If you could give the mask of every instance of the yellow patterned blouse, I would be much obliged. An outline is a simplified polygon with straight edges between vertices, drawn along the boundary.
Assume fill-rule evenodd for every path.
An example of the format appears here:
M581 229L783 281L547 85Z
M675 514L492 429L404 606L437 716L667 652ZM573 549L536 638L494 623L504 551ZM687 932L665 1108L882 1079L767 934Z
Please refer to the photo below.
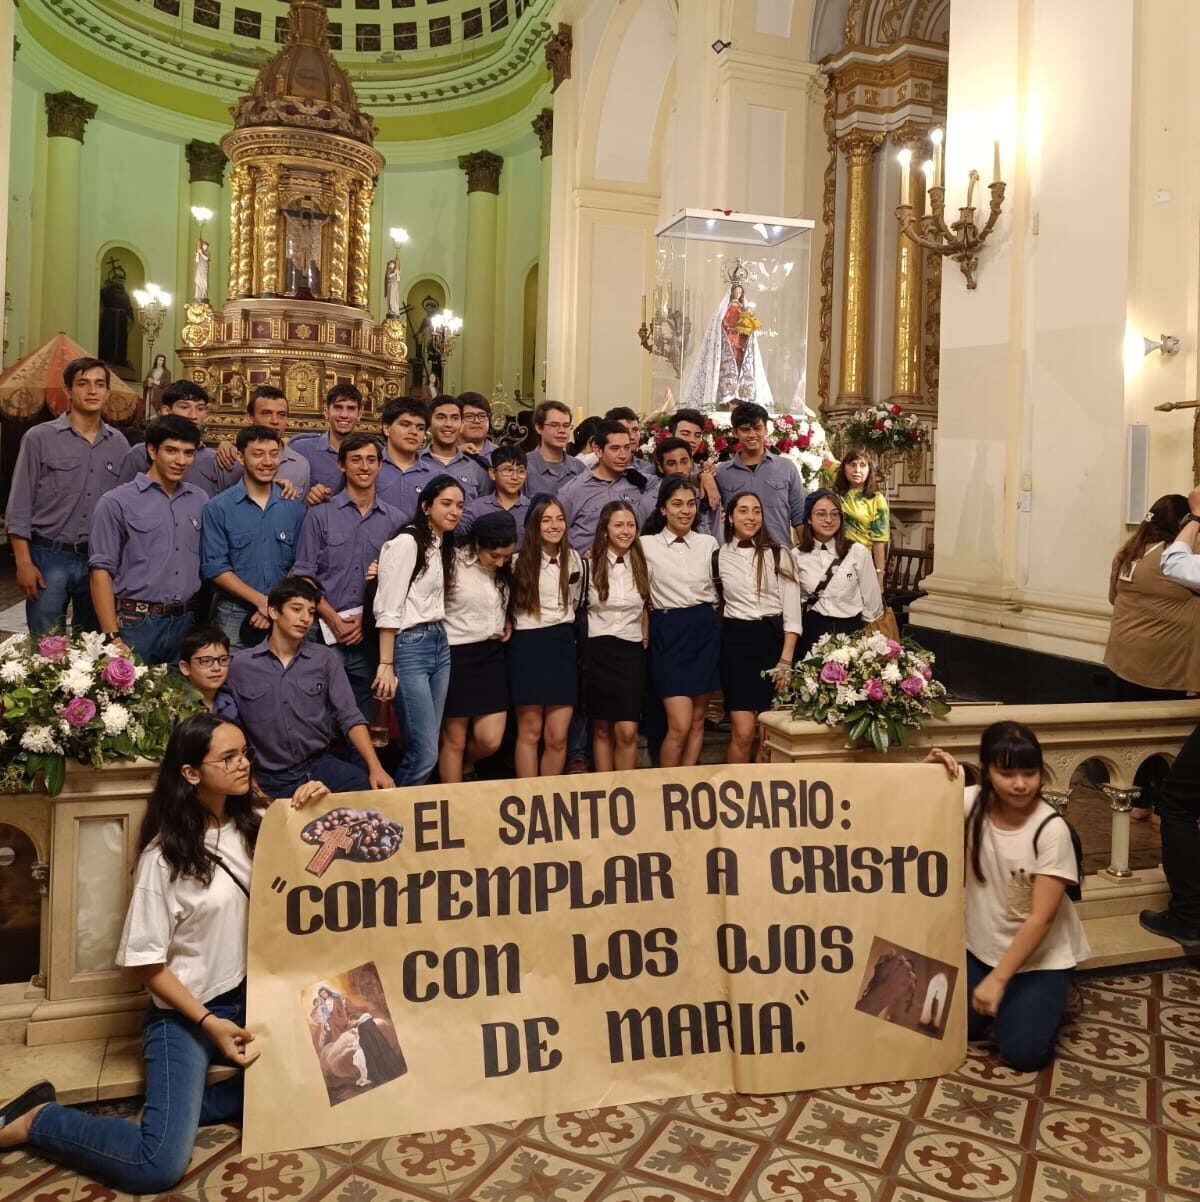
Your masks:
M846 534L852 540L869 547L874 543L890 541L890 515L888 503L882 491L877 491L872 498L865 497L860 489L852 489L841 496Z

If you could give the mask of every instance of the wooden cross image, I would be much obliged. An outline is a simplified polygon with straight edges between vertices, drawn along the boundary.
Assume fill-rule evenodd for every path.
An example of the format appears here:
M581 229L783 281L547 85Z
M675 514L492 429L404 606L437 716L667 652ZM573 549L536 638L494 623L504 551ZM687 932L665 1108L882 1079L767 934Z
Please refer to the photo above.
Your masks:
M347 850L354 845L354 837L351 826L343 825L322 832L319 838L320 846L306 867L306 871L319 877L327 870L339 850Z

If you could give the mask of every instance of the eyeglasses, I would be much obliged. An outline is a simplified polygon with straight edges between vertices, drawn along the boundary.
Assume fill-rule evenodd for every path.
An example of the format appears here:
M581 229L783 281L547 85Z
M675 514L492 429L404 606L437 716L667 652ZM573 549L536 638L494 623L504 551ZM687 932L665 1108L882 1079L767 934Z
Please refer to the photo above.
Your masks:
M227 772L233 772L238 763L244 761L248 766L253 764L255 756L254 750L248 746L243 746L241 749L229 752L220 757L204 760L203 763L211 763L218 764Z
M559 432L572 430L572 422L544 422L542 429Z
M489 415L479 412L464 412L463 417L463 422L485 422L489 420Z
M526 474L527 468L521 465L513 463L508 463L494 469L497 474L522 475Z
M226 667L231 663L231 655L226 654L218 656L206 655L194 656L189 662L204 668L210 668L215 666Z

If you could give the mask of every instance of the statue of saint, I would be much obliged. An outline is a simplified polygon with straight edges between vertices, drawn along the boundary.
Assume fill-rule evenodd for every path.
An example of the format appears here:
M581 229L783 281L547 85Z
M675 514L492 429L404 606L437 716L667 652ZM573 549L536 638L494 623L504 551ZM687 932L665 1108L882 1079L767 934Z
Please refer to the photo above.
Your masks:
M414 365L416 377L413 382L419 385L423 382L435 386L440 381L442 370L442 361L434 343L432 319L441 311L441 307L433 297L427 295L421 303L425 314L414 336L414 341L419 355Z
M384 287L385 317L398 317L402 315L402 304L400 292L399 263L394 259L388 261L385 272Z
M112 367L130 369L131 365L128 360L128 332L135 319L132 303L125 287L125 270L115 255L110 255L107 261L108 273L100 290L100 312L98 346L98 357Z
M166 363L166 357L163 353L155 356L153 366L144 381L143 390L143 407L146 420L151 420L159 415L163 393L173 380Z
M209 279L210 252L209 243L202 238L198 238L194 258L193 287L193 300L198 303L207 303L209 299L208 295Z

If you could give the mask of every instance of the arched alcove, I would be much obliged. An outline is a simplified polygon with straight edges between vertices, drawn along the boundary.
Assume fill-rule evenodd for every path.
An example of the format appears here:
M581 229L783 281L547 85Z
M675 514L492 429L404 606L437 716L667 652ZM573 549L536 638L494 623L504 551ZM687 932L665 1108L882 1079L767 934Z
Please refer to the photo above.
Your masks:
M146 278L144 262L137 252L125 245L111 244L101 248L96 260L96 272L99 314L96 341L97 353L121 379L139 382L144 378L144 353L142 333L135 316L134 291L144 287ZM123 344L125 352L124 361L120 361L119 351Z
M447 307L449 294L446 283L435 277L427 276L419 279L411 286L407 295L407 315L409 360L412 367L409 383L415 394L425 384L421 355L421 345L428 332L423 326L432 315Z

